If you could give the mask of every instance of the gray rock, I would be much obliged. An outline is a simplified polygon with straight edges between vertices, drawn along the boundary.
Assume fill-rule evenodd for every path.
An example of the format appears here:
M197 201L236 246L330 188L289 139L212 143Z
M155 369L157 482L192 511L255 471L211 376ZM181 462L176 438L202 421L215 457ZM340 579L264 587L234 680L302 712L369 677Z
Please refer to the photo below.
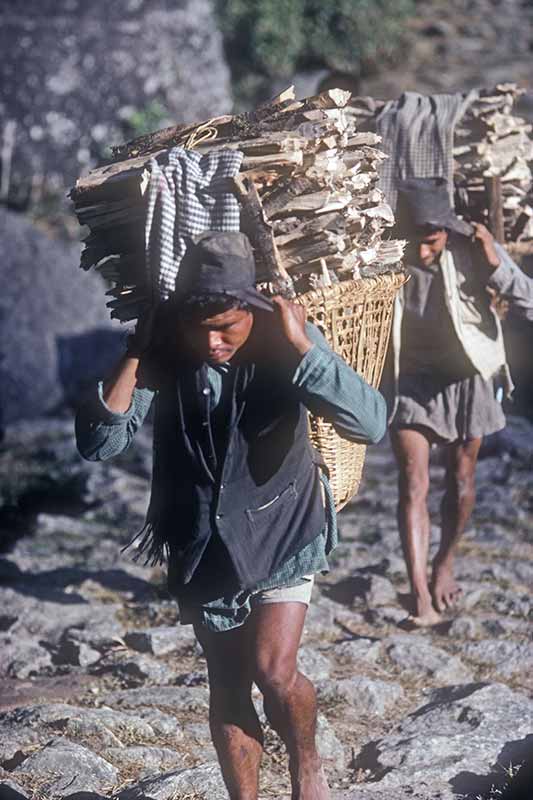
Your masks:
M464 655L481 666L489 667L500 676L508 678L518 674L530 675L533 670L533 644L522 642L511 641L507 639L485 639L478 642L471 642L464 645L463 650Z
M472 675L459 658L450 654L446 651L429 644L424 636L412 634L390 636L383 641L388 656L392 663L406 673L418 676L426 676L443 683L459 683L471 680Z
M0 209L0 278L3 288L0 298L1 384L0 410L5 425L21 419L34 418L46 413L79 393L81 385L108 371L122 349L122 336L109 321L105 304L105 286L97 274L85 273L78 268L80 248L51 240L19 215Z
M138 654L134 656L124 656L120 653L120 657L114 659L106 664L104 669L123 678L131 685L142 683L147 680L161 686L174 683L180 674L179 669L144 654Z
M54 739L40 750L28 756L14 771L15 777L18 771L41 776L48 773L53 776L47 784L47 790L50 794L54 793L60 797L65 797L79 791L98 791L116 782L118 778L118 770L107 761L86 748L63 739Z
M201 686L193 687L180 686L178 687L160 687L131 689L113 692L105 695L101 700L110 705L117 705L122 709L144 707L152 707L180 712L186 710L192 711L199 710L205 711L209 704L209 694L207 689Z
M330 659L314 647L302 646L298 653L298 661L299 667L304 674L313 681L328 678L331 672L332 666Z
M119 747L107 748L105 751L105 757L114 765L120 769L129 768L137 766L141 769L140 776L145 777L153 771L160 770L169 770L177 767L183 763L183 757L174 750L169 748L140 746L129 746L127 747Z
M334 621L336 613L341 607L319 594L314 590L313 600L307 611L304 626L304 633L307 638L311 638L323 635L328 635L334 630Z
M151 707L147 708L141 707L136 707L134 711L128 711L124 710L124 714L130 715L145 721L153 731L156 738L161 737L171 737L173 741L179 741L183 740L184 736L183 728L174 715L165 713L156 708Z
M179 642L179 638L176 626L161 626L139 631L132 631L127 633L124 638L127 645L133 649L143 653L150 653L157 656L164 655L174 652L178 649Z
M533 456L533 424L525 418L511 415L506 415L506 427L502 430L490 437L488 444L489 447L500 456L507 454L524 462L529 465Z
M347 661L357 661L375 663L378 659L381 653L382 647L381 641L363 638L359 638L337 644L334 649L335 655L341 659Z
M533 702L526 696L499 684L488 685L472 684L465 686L436 690L428 703L403 720L389 735L367 744L356 758L355 767L361 769L369 769L378 783L374 784L378 790L419 785L422 780L440 782L442 790L452 788L456 795L488 791L494 778L490 768L498 761L505 744L515 743L515 758L510 744L507 751L513 763L519 763L520 739L530 733L533 710Z
M52 660L50 652L36 642L25 638L20 639L15 635L0 636L0 675L2 675L24 679L38 674L52 665Z
M397 594L391 582L387 578L380 575L371 575L369 587L365 594L365 600L370 608L393 605L397 599Z
M155 777L143 780L122 792L118 796L118 800L171 800L181 795L185 796L189 793L215 800L227 800L227 792L224 785L218 764L209 763L197 767L169 772Z
M51 703L12 710L0 715L0 751L3 736L15 738L19 742L18 749L22 749L36 742L44 743L53 735L65 734L75 737L93 736L103 745L115 747L133 738L138 741L154 742L163 730L179 736L179 729L155 709L146 715L113 709L108 707L94 708L76 706L63 703Z
M371 609L368 613L367 616L368 621L372 624L387 625L396 625L406 619L407 615L406 611L397 605L392 606L383 606Z
M110 5L100 0L93 5L90 14L81 0L63 0L28 6L26 10L32 21L31 28L27 23L27 16L2 10L0 44L6 60L0 70L1 82L6 88L0 106L0 116L6 125L15 122L15 142L12 156L10 196L13 200L28 193L31 182L46 195L63 195L83 170L107 153L106 146L120 142L135 133L134 124L153 130L167 125L204 119L231 110L229 76L211 4L205 0L181 0L170 5L161 0L148 3L135 0L121 0ZM17 73L17 89L12 76Z
M345 767L345 754L344 747L337 737L334 728L323 714L318 714L317 719L317 748L320 756L323 760L334 762L336 769L341 770Z
M462 639L475 639L480 637L483 632L483 625L479 620L473 617L459 616L453 620L448 631L448 635L453 639L457 638Z
M353 678L318 683L319 698L327 702L341 703L355 714L364 714L382 716L403 697L403 688L398 684L369 678L362 676L354 676Z
M92 648L87 644L79 641L67 631L61 638L57 651L54 654L54 663L59 664L67 664L85 667L95 664L100 660L102 655L99 651Z

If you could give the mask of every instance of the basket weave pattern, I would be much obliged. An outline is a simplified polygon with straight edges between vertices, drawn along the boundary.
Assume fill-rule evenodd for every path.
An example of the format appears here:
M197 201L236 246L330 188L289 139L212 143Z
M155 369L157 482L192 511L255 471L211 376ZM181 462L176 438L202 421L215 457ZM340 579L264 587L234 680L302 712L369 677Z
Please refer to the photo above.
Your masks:
M296 299L306 308L308 319L318 327L334 351L356 370L371 385L377 388L382 374L392 322L393 302L397 292L405 280L405 274L400 272L338 283L328 288L318 289L304 294ZM354 443L340 437L331 424L322 418L309 415L310 439L323 457L328 467L337 510L341 509L356 493L359 488L366 450L365 445Z

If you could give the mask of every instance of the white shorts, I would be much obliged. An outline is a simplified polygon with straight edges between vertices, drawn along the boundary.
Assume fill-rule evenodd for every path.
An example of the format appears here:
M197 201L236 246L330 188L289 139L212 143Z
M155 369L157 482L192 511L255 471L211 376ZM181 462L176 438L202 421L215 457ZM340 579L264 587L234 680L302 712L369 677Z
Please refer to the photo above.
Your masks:
M253 594L250 599L252 607L265 604L287 602L299 602L309 606L314 582L314 574L302 576L301 583L295 586L285 587L278 587L258 592Z

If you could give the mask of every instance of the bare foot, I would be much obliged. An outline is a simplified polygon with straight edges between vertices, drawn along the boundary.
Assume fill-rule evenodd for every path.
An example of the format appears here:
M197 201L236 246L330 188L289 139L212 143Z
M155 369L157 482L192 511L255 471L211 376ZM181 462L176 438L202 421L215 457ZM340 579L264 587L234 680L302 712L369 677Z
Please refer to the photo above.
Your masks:
M331 800L331 796L325 774L320 764L307 770L301 770L299 775L292 778L292 796L291 800Z
M448 560L438 561L436 557L433 563L433 572L431 584L431 590L435 607L440 613L453 607L462 593L461 589L456 582L453 575L453 563Z
M442 618L440 614L431 607L424 615L410 615L403 620L400 624L401 627L410 628L422 628L434 626L442 622Z
M439 624L442 620L441 615L434 609L431 594L427 590L423 593L414 595L412 606L412 613L399 623L401 627L409 629L429 627Z

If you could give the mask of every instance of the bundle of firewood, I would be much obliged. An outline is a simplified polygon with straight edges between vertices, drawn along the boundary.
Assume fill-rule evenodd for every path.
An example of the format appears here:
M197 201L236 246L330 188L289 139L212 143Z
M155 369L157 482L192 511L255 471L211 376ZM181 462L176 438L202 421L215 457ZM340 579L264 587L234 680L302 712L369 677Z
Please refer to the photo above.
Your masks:
M501 84L491 90L481 90L477 98L470 104L461 120L456 126L454 137L454 178L458 211L466 213L474 220L490 224L491 202L489 178L499 178L503 216L503 229L498 237L513 242L533 237L533 210L529 194L532 186L532 174L530 164L533 160L533 140L531 136L532 127L520 117L513 114L513 105L522 92L513 84Z
M488 89L479 90L455 128L453 149L455 198L456 210L462 216L488 225L501 241L514 243L533 238L533 177L532 173L533 151L532 126L513 112L513 106L522 92L515 84L507 83ZM376 127L376 119L385 106L385 101L367 97L353 97L350 101L347 113L360 130L374 131ZM498 197L493 192L496 184Z
M115 160L80 179L71 193L78 221L89 229L81 259L82 269L96 268L115 286L109 291L111 316L122 321L134 319L148 300L150 279L146 265L143 221L146 213L146 189L150 176L150 160L179 145L202 153L223 148L237 149L244 154L240 172L231 187L241 206L241 229L249 236L255 251L259 283L273 291L284 291L288 296L355 277L362 277L400 269L404 243L383 236L395 219L379 188L377 166L385 156L376 146L380 138L371 132L358 132L345 113L349 92L333 90L298 102L290 91L252 113L214 118L203 124L171 127L114 149Z

